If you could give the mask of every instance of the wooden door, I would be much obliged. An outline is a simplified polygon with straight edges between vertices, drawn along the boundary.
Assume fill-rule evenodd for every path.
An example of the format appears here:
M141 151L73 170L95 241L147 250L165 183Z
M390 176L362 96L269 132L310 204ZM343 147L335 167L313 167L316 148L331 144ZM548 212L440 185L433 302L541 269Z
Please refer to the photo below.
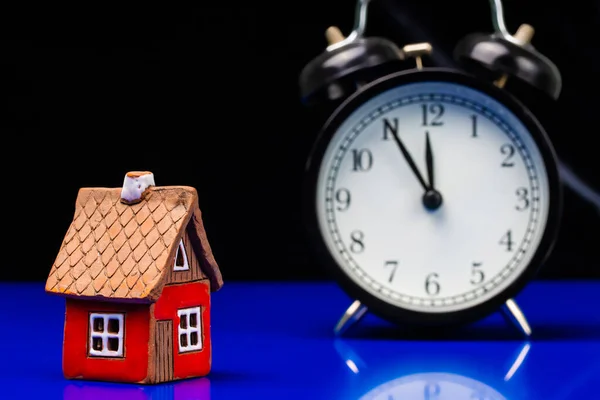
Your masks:
M154 362L155 366L155 379L156 383L171 381L173 378L173 322L170 320L156 321L155 344L155 358Z

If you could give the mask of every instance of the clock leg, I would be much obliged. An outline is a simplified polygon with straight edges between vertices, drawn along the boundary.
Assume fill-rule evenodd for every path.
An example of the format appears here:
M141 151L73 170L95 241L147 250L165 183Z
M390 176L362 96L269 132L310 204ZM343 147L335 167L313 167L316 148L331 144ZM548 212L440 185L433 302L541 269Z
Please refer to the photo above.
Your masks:
M504 378L505 381L509 381L514 375L521 366L526 358L531 346L529 342L525 342L522 346L518 355L513 362L509 370L506 374Z
M505 302L502 308L503 314L510 323L514 326L525 336L529 337L532 332L531 328L524 314L514 299L510 299Z
M334 333L338 336L342 334L352 325L357 322L365 315L367 311L367 307L361 304L361 301L355 300L348 308L340 319L336 325L334 329Z

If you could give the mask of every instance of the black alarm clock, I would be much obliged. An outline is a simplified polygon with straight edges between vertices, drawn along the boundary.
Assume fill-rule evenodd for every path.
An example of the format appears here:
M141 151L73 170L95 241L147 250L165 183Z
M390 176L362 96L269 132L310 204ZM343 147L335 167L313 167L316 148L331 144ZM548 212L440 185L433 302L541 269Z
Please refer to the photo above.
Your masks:
M474 322L501 308L525 336L531 334L531 327L513 298L530 282L551 252L559 228L562 192L555 152L546 131L533 112L503 86L511 78L529 84L538 95L557 99L562 82L556 66L529 44L534 30L525 24L512 36L505 30L500 1L491 1L496 30L492 35L471 35L457 45L455 57L465 68L461 70L424 67L422 59L434 49L426 42L389 50L380 59L397 69L357 86L335 109L321 128L306 166L305 207L307 228L315 254L349 296L355 299L334 328L339 335L368 310L391 322L414 327L453 326ZM303 101L309 102L312 94L330 91L337 86L335 77L315 73L315 64L309 64L300 77ZM354 32L349 37L337 40L337 55L348 45L347 63L366 40ZM357 21L365 21L367 1L359 1ZM402 69L396 61L416 59L414 66ZM352 81L359 72L351 67L342 78ZM319 59L327 59L328 50Z

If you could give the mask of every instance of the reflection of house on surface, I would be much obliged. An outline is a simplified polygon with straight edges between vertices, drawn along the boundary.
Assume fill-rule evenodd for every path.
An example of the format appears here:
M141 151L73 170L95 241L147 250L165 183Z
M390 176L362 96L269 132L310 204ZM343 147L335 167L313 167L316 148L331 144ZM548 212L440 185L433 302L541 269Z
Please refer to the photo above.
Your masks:
M507 399L491 387L481 382L458 374L442 373L422 373L402 377L382 384L358 399L361 400L379 400L402 399L446 400L505 400Z
M73 220L66 234L46 283L46 291L67 297L63 354L63 370L66 378L141 383L157 383L207 375L211 369L210 292L218 290L222 284L221 273L212 255L203 225L196 189L180 186L155 187L152 173L146 172L128 173L122 188L84 188L79 191ZM139 195L132 200L127 193L132 187Z
M171 383L149 386L145 385L133 386L126 384L119 384L95 382L87 382L83 383L75 382L67 385L63 391L63 400L79 400L94 399L117 400L183 400L187 399L200 400L210 400L210 382L208 378L200 378Z

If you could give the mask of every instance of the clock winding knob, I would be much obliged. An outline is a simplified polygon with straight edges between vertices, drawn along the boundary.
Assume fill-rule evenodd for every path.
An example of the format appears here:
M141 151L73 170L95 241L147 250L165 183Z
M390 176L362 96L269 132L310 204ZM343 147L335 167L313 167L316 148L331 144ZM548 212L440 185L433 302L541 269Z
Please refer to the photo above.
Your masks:
M326 30L325 34L327 41L329 45L333 45L337 43L342 42L345 38L339 28L335 26L331 26Z
M431 54L433 49L430 43L423 42L421 43L417 43L406 45L402 48L403 52L405 53L406 57L411 57L415 59L417 69L423 69L422 56Z

